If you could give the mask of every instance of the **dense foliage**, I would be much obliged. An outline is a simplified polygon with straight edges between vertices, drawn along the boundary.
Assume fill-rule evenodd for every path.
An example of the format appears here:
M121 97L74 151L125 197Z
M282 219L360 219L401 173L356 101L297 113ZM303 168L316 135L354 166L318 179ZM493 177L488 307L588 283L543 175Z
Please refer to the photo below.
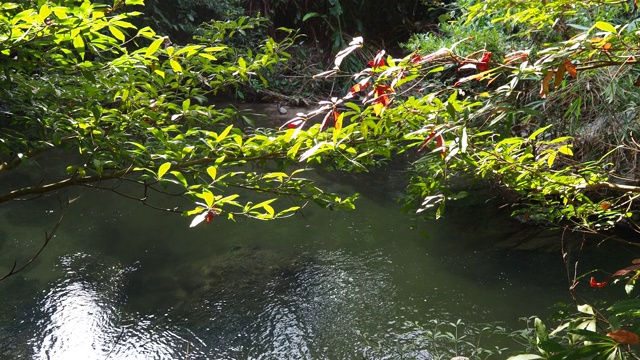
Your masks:
M191 225L238 216L266 219L292 215L309 201L327 208L352 208L355 197L344 199L319 189L303 172L310 166L361 172L405 155L411 177L404 208L441 216L448 202L466 195L451 186L457 178L471 175L490 180L513 194L513 211L527 221L592 232L609 229L622 222L635 229L638 152L636 69L640 32L636 29L635 5L617 1L572 1L520 2L500 0L462 2L464 14L459 22L443 24L437 33L416 35L407 43L413 53L396 59L381 51L353 75L340 69L366 40L355 36L337 55L330 69L317 77L352 76L351 89L320 103L316 109L298 114L278 129L257 127L231 107L219 108L210 104L214 95L237 95L243 85L269 87L270 72L290 56L286 51L296 40L295 32L282 30L280 42L270 38L251 38L251 32L265 20L248 17L202 24L190 44L175 45L149 27L137 28L131 20L140 13L124 11L143 4L141 0L118 0L112 5L70 0L29 2L2 3L0 15L0 174L47 158L41 154L56 150L78 155L66 165L61 177L47 176L41 181L1 190L0 203L30 198L75 185L100 187L154 206L154 192L176 194L193 205L168 209L192 217ZM638 343L638 303L634 300L608 307L609 316L586 304L549 335L540 321L535 319L530 358L620 358L634 353L630 346ZM627 279L630 293L639 269L633 266L612 276L616 280ZM122 193L117 182L138 184L138 194ZM302 20L321 18L323 14L310 12ZM592 287L604 287L606 283L592 280ZM572 289L583 278L575 274Z
M262 40L259 46L241 48L226 46L238 32L248 31L260 23L260 19L246 18L203 26L199 43L185 46L173 46L149 28L135 29L127 19L137 13L119 13L117 8L121 1L112 7L83 2L58 5L42 1L38 8L24 8L18 4L5 3L2 21L5 35L2 44L2 95L3 117L0 144L1 171L7 171L43 152L57 148L78 153L82 160L68 164L65 178L34 184L18 184L15 189L7 189L0 197L0 202L35 196L43 192L73 185L96 184L105 180L118 178L139 183L143 190L137 199L149 204L151 190L174 192L204 203L189 214L201 213L209 219L220 214L231 217L238 214L261 218L272 218L289 214L298 207L276 212L270 204L276 198L241 202L235 189L251 189L278 195L290 194L306 200L314 200L328 206L341 206L345 201L323 193L297 171L289 174L256 170L271 160L287 161L286 144L292 133L278 133L274 130L242 132L242 120L232 108L219 109L209 104L209 98L216 94L235 91L236 87L251 80L266 81L263 74L289 55L284 51L294 39L287 36L280 44L271 39ZM253 169L248 163L258 164Z

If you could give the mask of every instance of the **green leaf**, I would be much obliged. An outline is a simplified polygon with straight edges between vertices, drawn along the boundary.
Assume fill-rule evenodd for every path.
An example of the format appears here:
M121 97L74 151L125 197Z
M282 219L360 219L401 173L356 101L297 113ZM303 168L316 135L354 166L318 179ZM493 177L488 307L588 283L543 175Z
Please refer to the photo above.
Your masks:
M75 49L76 49L82 60L84 60L85 54L85 45L83 39L81 35L78 35L73 38L73 45Z
M569 145L564 145L558 149L558 153L559 152L568 156L573 156L573 153Z
M217 171L217 167L215 166L212 166L208 167L206 171L207 171L208 175L215 181L216 179Z
M157 175L158 179L161 179L171 167L171 163L169 162L165 162L167 163L164 163L159 167Z
M539 135L551 127L551 125L544 127L537 130L528 137L529 140L535 140L538 135Z
M535 330L536 334L537 337L540 342L548 340L548 334L546 330L546 327L543 322L539 318L535 318L534 323Z
M43 19L47 18L51 13L52 12L50 8L49 8L47 4L45 4L40 8L39 15L41 19Z
M226 46L216 46L214 47L208 47L204 48L204 51L209 52L218 52L223 50L227 48Z
M582 305L578 305L577 308L577 309L579 312L591 315L594 315L594 311L592 307L590 305L586 304Z
M521 355L512 356L507 359L508 360L532 360L543 359L543 357L539 355L535 354L519 354Z
M616 28L611 24L606 22L601 21L597 21L594 26L599 29L604 31L616 34L617 32Z
M188 183L186 179L182 173L178 171L171 171L171 174L175 176L181 183L184 187L188 187Z
M630 299L628 300L623 300L619 302L618 302L607 309L609 311L616 313L620 313L628 311L634 311L639 312L640 310L640 299Z
M183 101L182 106L182 110L183 112L187 112L189 110L190 104L190 99L187 99Z
M176 73L182 73L183 71L182 67L181 66L178 62L173 59L170 59L169 61L171 67L175 74Z
M550 340L546 340L544 341L543 341L538 344L539 348L547 352L553 353L557 353L565 350L565 349L560 343Z
M217 59L216 57L210 54L204 53L199 53L198 55L202 57L212 61L216 61Z
M322 16L319 13L315 12L309 12L303 16L302 21L304 22L311 18L316 17Z
M164 40L164 38L160 38L156 40L146 49L145 56L147 58L152 56L156 52L163 42Z
M229 133L233 127L233 125L229 125L224 131L219 134L217 138L217 142L221 142Z
M304 141L298 141L288 150L287 155L290 158L295 158L303 142Z
M213 205L214 201L214 196L209 190L205 189L204 190L201 194L198 194L198 197L202 198L205 202L210 209Z
M123 41L125 40L125 36L123 32L118 29L117 27L113 26L109 26L108 28L112 35L117 39L121 41Z
M557 155L557 153L552 151L547 159L547 164L550 169L552 167Z
M322 148L329 147L329 145L334 145L324 142L320 142L309 149L302 154L299 161L303 162L309 158L310 157L322 151L319 150L325 150Z
M241 57L238 59L238 63L242 70L246 70L247 68L247 64L245 60Z

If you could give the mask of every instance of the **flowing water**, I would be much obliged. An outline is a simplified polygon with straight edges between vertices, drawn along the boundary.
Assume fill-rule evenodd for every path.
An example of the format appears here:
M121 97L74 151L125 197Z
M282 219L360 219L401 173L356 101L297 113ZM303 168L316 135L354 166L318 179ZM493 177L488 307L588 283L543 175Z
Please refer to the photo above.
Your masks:
M423 221L399 212L392 178L384 178L382 184L359 178L369 188L357 203L358 209L351 212L335 212L310 206L294 217L273 222L239 219L235 222L217 218L205 226L189 229L190 219L154 210L106 191L82 188L69 190L62 195L75 199L53 240L30 267L0 284L0 358L15 359L431 359L434 344L424 340L424 329L432 329L434 321L462 321L466 324L494 323L512 327L518 325L518 317L548 314L548 307L559 301L570 301L560 254L499 250L492 244L518 226L490 202L453 207L441 221ZM32 201L4 204L0 209L0 270L7 272L15 260L21 265L37 250L60 214L58 197L44 197ZM347 181L330 174L317 181L347 195L355 190Z

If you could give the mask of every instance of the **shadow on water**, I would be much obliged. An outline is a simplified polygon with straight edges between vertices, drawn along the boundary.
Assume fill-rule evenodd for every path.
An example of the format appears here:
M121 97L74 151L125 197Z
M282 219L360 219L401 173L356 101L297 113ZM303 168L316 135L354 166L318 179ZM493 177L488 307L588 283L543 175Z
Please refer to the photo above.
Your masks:
M189 230L189 219L157 212L109 194L81 189L72 190L76 199L56 237L36 264L22 273L0 284L0 297L6 304L0 311L0 357L42 359L390 359L405 358L429 359L432 344L424 341L417 324L462 319L468 323L490 322L517 325L517 317L547 313L547 307L558 301L569 301L559 255L498 249L492 244L518 226L493 207L480 207L481 201L453 207L442 222L418 221L398 212L394 177L389 175L381 186L366 176L359 181L377 189L364 195L354 212L334 212L310 207L298 216L270 223L245 220L215 222ZM49 198L13 204L0 209L4 214L20 208L9 217L2 217L0 229L0 267L28 257L43 239L43 230L51 228L57 218L57 210L45 221L29 222L33 214L45 214L55 202ZM338 180L332 187L339 193L351 194L352 182ZM336 178L318 179L322 186L336 182ZM399 341L412 346L398 348Z

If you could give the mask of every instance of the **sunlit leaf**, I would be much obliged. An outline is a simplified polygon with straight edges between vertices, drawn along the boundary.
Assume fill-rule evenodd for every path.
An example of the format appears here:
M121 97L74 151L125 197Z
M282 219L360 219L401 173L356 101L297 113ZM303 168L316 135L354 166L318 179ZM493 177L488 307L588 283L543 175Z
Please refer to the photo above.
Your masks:
M579 305L577 306L577 310L582 313L593 315L595 314L593 309L590 305L586 304L582 304L584 305Z
M535 140L538 136L551 127L551 125L544 127L538 129L531 134L528 138L530 140ZM506 139L502 141L505 142L503 141L508 140Z
M246 70L247 68L247 64L244 58L240 57L238 60L238 64L242 70Z
M207 217L208 212L207 211L203 211L203 212L194 217L191 222L189 227L191 228L196 226L203 222L204 222Z
M550 169L552 167L557 155L557 153L556 152L551 152L549 155L548 159L547 157L547 164Z
M125 36L123 32L118 29L117 27L113 26L109 26L108 28L112 35L117 39L121 41L123 41L125 40Z
M536 354L521 354L519 355L512 356L508 358L506 359L508 360L532 360L545 359L541 356Z
M306 160L310 157L316 154L321 149L327 145L328 144L324 142L320 142L309 149L302 154L299 161L302 162Z
M145 57L150 57L155 54L155 53L159 48L165 39L163 38L159 38L150 44L147 48L145 52Z
M161 179L171 167L171 163L169 162L165 162L167 163L164 163L159 167L157 175L158 179Z
M570 147L570 145L564 145L558 149L558 152L568 156L573 156L573 153Z
M85 54L85 46L84 41L81 35L78 35L73 38L73 45L82 59L84 60Z
M178 62L173 59L170 59L169 61L171 67L175 74L176 73L182 73L183 71L181 66Z
M616 28L611 24L606 22L601 21L597 21L594 26L599 29L604 31L616 34L617 32Z
M198 194L198 197L202 198L205 202L206 204L210 209L213 205L214 201L214 195L209 191L205 189L201 194Z
M215 181L216 179L217 171L217 167L215 166L209 166L206 171L211 178L211 179Z
M218 135L217 140L219 142L220 142L225 139L233 127L233 125L229 125Z

